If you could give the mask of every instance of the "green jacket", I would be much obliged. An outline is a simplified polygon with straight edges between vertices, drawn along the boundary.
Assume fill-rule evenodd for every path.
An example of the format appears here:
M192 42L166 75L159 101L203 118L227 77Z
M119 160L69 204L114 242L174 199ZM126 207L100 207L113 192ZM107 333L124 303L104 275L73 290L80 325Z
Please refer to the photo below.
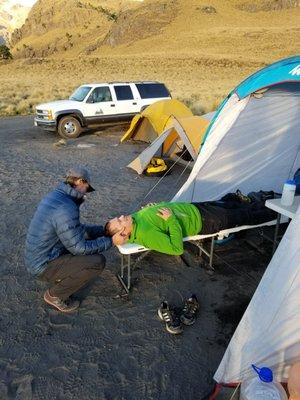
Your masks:
M136 243L153 250L172 255L181 255L183 252L183 237L195 235L201 231L202 223L199 210L193 205L189 203L177 203L163 202L152 206L148 206L133 214L133 229L128 242L131 243ZM158 211L162 206L172 210L172 215L166 221L157 215Z

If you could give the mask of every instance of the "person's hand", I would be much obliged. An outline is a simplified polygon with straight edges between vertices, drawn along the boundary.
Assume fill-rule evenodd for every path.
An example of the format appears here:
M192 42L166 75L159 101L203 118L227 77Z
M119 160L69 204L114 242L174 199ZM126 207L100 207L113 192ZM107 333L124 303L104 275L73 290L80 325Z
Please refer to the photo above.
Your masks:
M172 211L168 208L160 208L158 211L157 215L166 221L171 215L172 217Z
M125 231L125 228L123 228L123 229L112 236L112 241L114 245L121 245L125 243L128 240L129 236L130 235L126 235L124 231Z

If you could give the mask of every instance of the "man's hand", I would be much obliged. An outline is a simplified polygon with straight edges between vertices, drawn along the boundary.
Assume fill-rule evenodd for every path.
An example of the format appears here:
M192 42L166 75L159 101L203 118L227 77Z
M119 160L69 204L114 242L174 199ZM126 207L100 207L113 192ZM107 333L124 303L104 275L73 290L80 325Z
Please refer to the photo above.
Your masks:
M125 229L124 227L123 229L112 236L112 241L114 245L120 245L124 244L128 240L129 236L124 233Z
M168 208L160 208L158 211L157 215L166 221L171 215L172 217L172 211Z

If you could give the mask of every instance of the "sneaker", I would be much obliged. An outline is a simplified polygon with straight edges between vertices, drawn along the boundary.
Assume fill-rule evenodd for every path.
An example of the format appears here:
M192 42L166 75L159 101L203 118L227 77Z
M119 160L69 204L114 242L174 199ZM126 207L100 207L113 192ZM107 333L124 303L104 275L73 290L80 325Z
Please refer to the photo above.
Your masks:
M44 298L45 302L53 306L57 309L62 312L70 312L74 311L79 307L80 303L79 301L75 300L71 300L70 298L64 301L57 297L51 295L48 288L48 290L44 293Z
M181 322L185 325L190 325L194 324L196 317L197 312L198 314L199 308L199 304L196 295L193 294L190 298L186 300L181 314L180 317Z
M251 198L246 195L244 195L239 189L237 190L236 191L236 195L242 204L243 203L251 203Z
M163 301L158 309L158 316L161 321L165 322L167 331L172 334L178 334L182 333L183 329L180 319L179 319L174 311L175 310L171 310L167 302L165 300L164 303Z

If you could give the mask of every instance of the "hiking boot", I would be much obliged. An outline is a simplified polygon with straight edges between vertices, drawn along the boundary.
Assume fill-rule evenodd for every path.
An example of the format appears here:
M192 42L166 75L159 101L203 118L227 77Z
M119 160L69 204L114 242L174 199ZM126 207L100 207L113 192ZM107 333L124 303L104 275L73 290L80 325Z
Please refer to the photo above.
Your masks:
M186 300L181 314L180 319L184 325L190 325L194 324L196 318L196 314L198 313L199 308L199 304L196 295L193 294L190 298Z
M165 322L167 331L172 334L178 334L182 333L183 329L181 322L175 313L174 310L171 310L167 302L166 301L162 302L158 310L158 316L161 321Z
M51 295L48 288L48 290L44 293L44 298L45 302L51 305L57 309L62 312L70 312L74 311L79 307L80 303L79 301L75 300L73 300L69 298L65 301L57 297Z
M242 204L243 203L251 203L251 198L249 196L245 195L238 189L236 191L236 195Z

